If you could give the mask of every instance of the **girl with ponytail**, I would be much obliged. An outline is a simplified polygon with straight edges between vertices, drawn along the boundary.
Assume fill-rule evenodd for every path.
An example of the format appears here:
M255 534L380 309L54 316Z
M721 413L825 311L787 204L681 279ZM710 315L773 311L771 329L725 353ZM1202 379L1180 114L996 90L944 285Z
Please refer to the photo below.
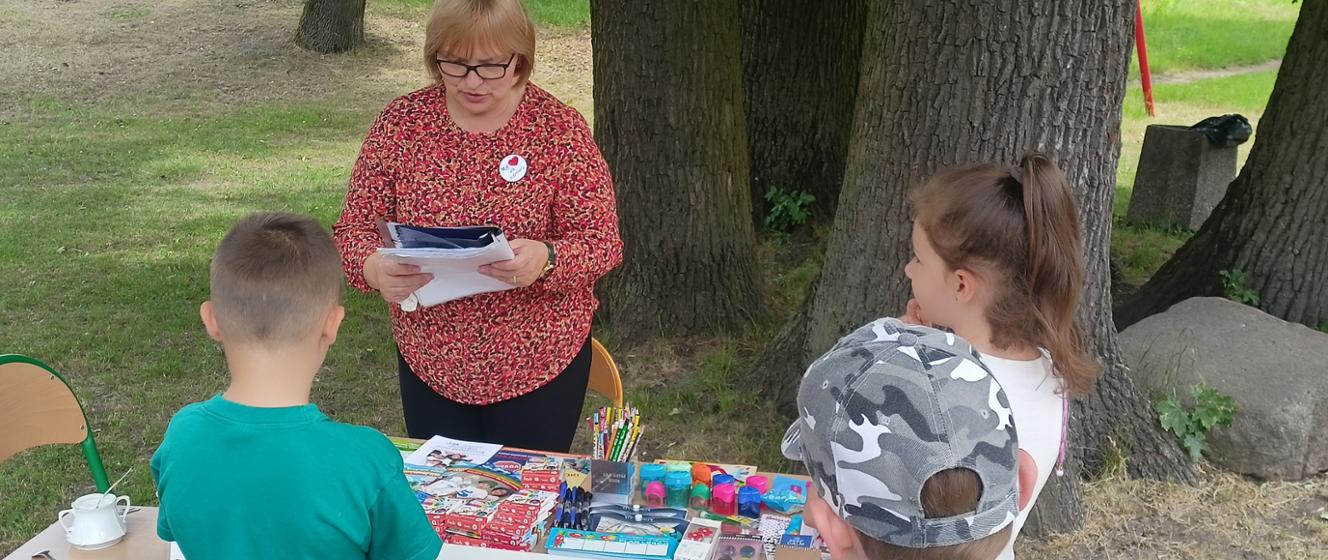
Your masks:
M911 193L916 213L912 238L914 257L905 269L915 294L904 320L947 327L972 344L1007 393L1019 435L1020 459L1034 461L1037 477L1019 481L1023 485L1032 484L1034 501L1054 468L1059 473L1064 457L1068 416L1065 397L1085 393L1093 387L1099 368L1086 351L1082 332L1076 321L1076 309L1084 277L1078 217L1072 193L1062 172L1043 154L1027 154L1016 167L984 164L942 170ZM1013 559L1013 544L1033 501L1018 515L1010 541L1000 559Z

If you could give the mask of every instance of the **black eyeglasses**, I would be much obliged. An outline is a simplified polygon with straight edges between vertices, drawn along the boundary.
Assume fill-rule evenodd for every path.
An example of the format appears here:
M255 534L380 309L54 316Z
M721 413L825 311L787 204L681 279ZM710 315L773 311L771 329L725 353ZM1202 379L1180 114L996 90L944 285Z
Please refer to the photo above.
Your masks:
M488 80L500 79L505 76L515 57L515 52L506 63L498 64L486 64L470 65L459 62L440 59L436 59L436 63L443 74L455 78L465 79L473 70L481 79Z

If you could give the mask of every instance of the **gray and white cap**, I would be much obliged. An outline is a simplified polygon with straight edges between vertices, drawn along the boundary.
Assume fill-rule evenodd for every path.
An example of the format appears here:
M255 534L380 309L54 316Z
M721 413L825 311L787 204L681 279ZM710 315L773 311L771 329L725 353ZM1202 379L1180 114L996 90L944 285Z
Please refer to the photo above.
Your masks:
M1009 525L1018 514L1017 437L1007 396L969 344L951 333L882 318L849 334L810 366L801 382L797 399L799 417L786 432L781 449L788 459L803 461L825 499L848 523L870 537L897 546L919 548L960 544L983 538ZM923 485L934 473L953 468L970 468L981 480L982 491L976 511L951 517L926 519L921 500Z

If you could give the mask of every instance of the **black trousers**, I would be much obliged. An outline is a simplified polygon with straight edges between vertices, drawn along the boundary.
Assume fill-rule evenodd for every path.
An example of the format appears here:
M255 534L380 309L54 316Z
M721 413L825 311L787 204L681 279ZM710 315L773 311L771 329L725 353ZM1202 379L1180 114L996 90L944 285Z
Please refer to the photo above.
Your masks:
M484 442L535 450L565 453L569 451L578 426L588 384L591 359L590 336L571 363L549 383L530 393L511 399L487 405L472 405L455 402L437 393L415 374L398 351L399 375L403 410L408 435L413 438L424 439L437 435L468 441Z

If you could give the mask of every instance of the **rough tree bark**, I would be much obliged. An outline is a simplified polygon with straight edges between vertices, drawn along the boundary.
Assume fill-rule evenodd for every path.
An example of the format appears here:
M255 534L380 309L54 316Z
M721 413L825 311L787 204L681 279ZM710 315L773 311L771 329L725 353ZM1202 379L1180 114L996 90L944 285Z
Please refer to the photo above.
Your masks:
M639 339L657 334L678 335L742 326L761 311L761 286L751 212L743 102L738 0L679 0L667 2L640 2L632 0L593 0L591 4L594 66L595 136L614 174L625 254L623 265L601 282L602 316L620 339Z
M1328 74L1322 68L1328 57L1328 1L1308 0L1303 5L1266 110L1260 120L1255 143L1239 176L1232 183L1223 199L1199 230L1154 276L1116 311L1117 324L1121 329L1185 299L1198 296L1222 295L1221 270L1244 271L1244 287L1256 291L1260 300L1258 307L1280 318L1318 328L1328 326L1328 212L1328 105L1322 92L1328 91Z
M862 0L741 0L743 44L742 56L753 207L758 224L769 207L763 198L771 187L813 194L813 214L828 222L833 213L842 181L856 94L866 2Z
M364 43L364 24L365 0L306 0L295 38L297 44L304 48L326 54L349 51Z
M1130 473L1192 481L1194 473L1177 443L1160 430L1147 400L1131 381L1118 354L1110 308L1109 243L1115 172L1119 151L1120 113L1126 78L1134 4L1129 0L1022 1L932 0L923 2L882 2L869 8L852 145L823 270L800 314L786 326L762 361L769 385L784 386L775 396L788 398L802 368L848 330L876 317L902 312L910 291L903 270L910 253L911 222L906 189L940 167L980 161L1014 162L1026 150L1046 151L1060 164L1076 191L1083 229L1088 277L1079 316L1106 368L1096 394L1075 401L1073 429L1077 452L1070 467L1098 465L1108 437L1131 452ZM1041 499L1030 531L1055 532L1076 529L1083 519L1075 471L1056 481Z

